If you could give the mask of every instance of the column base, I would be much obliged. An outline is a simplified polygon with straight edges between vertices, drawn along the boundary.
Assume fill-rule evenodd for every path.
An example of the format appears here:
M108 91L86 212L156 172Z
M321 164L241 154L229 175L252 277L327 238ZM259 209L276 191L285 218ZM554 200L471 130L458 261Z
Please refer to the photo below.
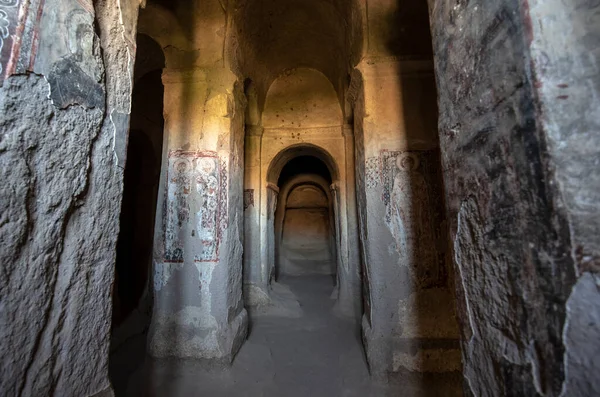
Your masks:
M162 316L153 320L149 340L149 351L150 355L157 358L176 357L180 358L207 359L225 363L230 363L243 343L247 335L248 323L247 311L243 308L228 325L220 328L213 317L199 312L199 308L193 307L187 307L182 310L169 316ZM212 325L207 327L206 323ZM205 325L200 328L200 324Z
M271 302L271 298L268 291L264 288L255 284L244 284L243 288L244 306L248 308L250 307L265 306L269 305Z
M389 342L389 338L385 338L374 330L369 323L365 315L362 316L362 338L364 347L371 376L379 381L387 382L388 378L388 374L392 368L392 350Z

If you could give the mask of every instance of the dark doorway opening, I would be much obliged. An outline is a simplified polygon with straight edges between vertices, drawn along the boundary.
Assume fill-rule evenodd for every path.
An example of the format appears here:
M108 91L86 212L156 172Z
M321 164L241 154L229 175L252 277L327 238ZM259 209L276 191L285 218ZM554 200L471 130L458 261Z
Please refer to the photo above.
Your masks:
M155 218L162 163L164 119L163 114L164 88L162 82L162 70L164 66L164 58L160 46L148 36L138 35L138 57L135 64L134 75L135 82L132 94L132 104L124 179L123 195L120 218L120 230L117 242L115 276L113 295L113 315L109 369L110 377L117 395L123 394L130 374L144 361L146 346L146 336L152 312L151 276Z
M275 216L275 236L276 278L285 275L291 276L312 275L336 275L336 236L338 232L335 226L334 205L330 189L332 181L331 175L325 163L317 157L306 155L292 158L283 168L278 180L279 198Z

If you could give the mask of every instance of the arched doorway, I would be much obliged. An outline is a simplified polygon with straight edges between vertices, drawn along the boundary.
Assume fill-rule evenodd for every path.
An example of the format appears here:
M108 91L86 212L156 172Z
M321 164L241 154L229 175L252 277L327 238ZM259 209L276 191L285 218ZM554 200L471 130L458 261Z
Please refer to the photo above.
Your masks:
M266 171L266 187L262 201L264 220L261 228L262 248L265 260L265 271L270 281L282 275L299 275L306 274L335 276L335 289L331 295L335 300L334 310L344 315L352 316L352 309L360 306L360 294L355 293L356 284L360 283L359 275L350 269L348 257L348 242L351 236L347 217L348 207L347 195L345 194L346 176L338 165L340 159L321 146L308 143L302 143L289 146L273 156Z
M275 274L277 278L284 275L294 276L315 274L336 276L337 272L336 255L336 237L337 233L333 207L334 203L330 192L331 176L325 164L317 158L312 156L300 156L289 161L284 167L278 180L278 185L280 189L279 198L275 215Z
M310 167L311 161L320 161L326 171L319 174L327 180L320 189L327 198L329 224L320 228L331 236L330 249L321 249L323 268L326 261L333 261L338 286L335 310L339 313L359 320L362 312L360 272L358 254L354 252L358 245L358 238L354 184L354 152L352 127L346 124L335 87L325 73L318 70L304 67L291 69L275 78L265 91L261 93L259 83L247 79L244 86L248 104L246 118L244 188L244 295L246 308L251 308L271 304L271 282L277 274L282 235L285 231L283 215L285 208L280 211L276 222L276 210L289 192L282 196L283 182L280 177L285 166L296 158L306 156L314 158L300 167ZM328 250L333 253L329 256L322 255ZM306 169L299 169L306 174Z

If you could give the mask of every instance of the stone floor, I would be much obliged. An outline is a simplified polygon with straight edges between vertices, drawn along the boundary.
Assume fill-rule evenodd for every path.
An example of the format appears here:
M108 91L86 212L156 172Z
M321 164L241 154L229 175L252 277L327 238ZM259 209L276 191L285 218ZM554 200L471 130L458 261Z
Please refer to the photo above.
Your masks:
M330 297L333 290L333 279L328 276L304 276L283 279L279 287L283 294L297 298L296 309L276 310L252 316L252 322L249 336L230 368L209 368L203 363L178 360L152 360L145 358L137 364L121 360L117 366L112 367L113 381L117 396L175 397L180 396L272 397L321 396L328 397L349 396L408 396L415 397L456 395L452 393L438 392L428 386L427 393L422 390L423 380L400 381L396 380L386 384L378 383L370 379L361 343L359 328L354 322L335 316L332 309L334 302ZM119 356L133 355L143 349L144 341L140 340L129 345L130 352L122 352Z

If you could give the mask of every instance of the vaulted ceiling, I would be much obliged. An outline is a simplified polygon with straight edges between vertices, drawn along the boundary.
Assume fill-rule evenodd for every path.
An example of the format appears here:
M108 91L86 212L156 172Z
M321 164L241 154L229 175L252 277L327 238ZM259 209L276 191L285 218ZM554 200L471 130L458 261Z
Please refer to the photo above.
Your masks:
M236 40L237 44L236 53L237 64L241 73L255 82L259 98L259 104L263 104L267 92L272 82L283 73L295 68L311 68L321 72L329 79L341 98L343 94L343 88L347 83L347 77L352 68L360 60L362 48L362 30L360 10L356 0L240 0L237 5L234 14Z

